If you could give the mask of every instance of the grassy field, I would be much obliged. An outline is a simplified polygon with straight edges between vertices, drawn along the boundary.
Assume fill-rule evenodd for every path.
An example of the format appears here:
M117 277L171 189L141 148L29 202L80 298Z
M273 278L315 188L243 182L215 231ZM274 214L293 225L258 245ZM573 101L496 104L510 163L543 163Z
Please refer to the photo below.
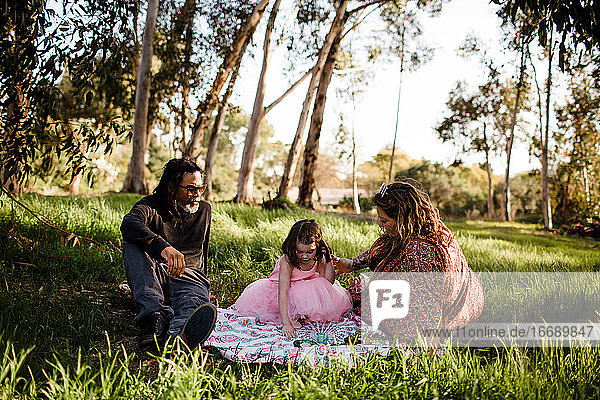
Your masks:
M442 353L440 358L424 353L408 354L396 353L386 358L373 358L352 367L333 366L316 370L291 366L234 364L218 356L197 353L167 357L152 357L137 351L137 331L132 323L134 311L131 301L118 287L125 278L119 249L121 219L139 196L112 194L98 197L50 197L27 195L21 200L41 218L51 225L93 240L88 241L51 228L6 197L0 197L0 265L3 279L0 291L0 351L4 352L0 367L0 398L280 398L548 398L581 398L600 397L600 352L597 348L559 349L451 349ZM322 224L325 235L336 255L351 257L367 249L379 233L375 223L304 211L266 211L259 208L226 204L214 204L209 259L209 273L215 295L223 306L230 305L247 284L271 272L282 242L293 222L303 218L314 218ZM537 225L476 221L453 221L447 224L456 234L471 267L477 271L600 271L599 242L544 233ZM341 278L344 284L352 277L348 275Z

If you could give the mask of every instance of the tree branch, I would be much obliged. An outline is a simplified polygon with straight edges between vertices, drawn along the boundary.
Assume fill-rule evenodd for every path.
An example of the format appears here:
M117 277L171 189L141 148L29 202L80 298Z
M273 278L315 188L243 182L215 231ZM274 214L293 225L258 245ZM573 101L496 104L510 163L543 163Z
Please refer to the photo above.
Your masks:
M354 9L347 12L350 15L363 9L368 7L372 5L379 5L387 2L390 0L376 0L371 2L360 6Z
M313 67L308 71L295 83L285 92L277 99L268 106L264 108L264 114L266 115L273 108L277 105L288 95L302 83L306 78L312 74L316 67Z

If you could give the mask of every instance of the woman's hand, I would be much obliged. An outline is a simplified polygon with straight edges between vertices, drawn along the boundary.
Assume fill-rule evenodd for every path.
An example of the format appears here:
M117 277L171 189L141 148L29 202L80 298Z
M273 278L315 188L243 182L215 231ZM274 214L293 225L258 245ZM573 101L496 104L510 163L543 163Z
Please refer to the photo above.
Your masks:
M355 269L353 269L353 264L351 259L335 257L333 257L333 264L335 269L341 273L346 273L351 272Z
M296 333L294 327L290 324L284 324L282 330L283 335L287 337L289 339L296 337Z

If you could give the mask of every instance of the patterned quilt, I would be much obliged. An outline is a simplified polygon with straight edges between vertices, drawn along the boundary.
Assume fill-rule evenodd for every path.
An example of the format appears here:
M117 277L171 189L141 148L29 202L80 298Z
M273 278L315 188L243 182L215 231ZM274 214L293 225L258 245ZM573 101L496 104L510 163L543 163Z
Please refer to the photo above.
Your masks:
M305 322L301 328L296 330L298 338L288 339L281 333L281 327L270 323L263 323L255 317L240 316L233 307L225 309L218 308L218 316L214 330L203 346L215 347L225 357L231 360L239 362L259 363L272 362L282 364L292 362L298 364L307 363L311 365L323 365L335 360L348 363L353 363L362 358L373 354L387 355L391 348L371 345L357 344L353 345L347 344L347 338L357 333L361 326L360 318L351 312L345 313L340 321L324 323L318 322Z

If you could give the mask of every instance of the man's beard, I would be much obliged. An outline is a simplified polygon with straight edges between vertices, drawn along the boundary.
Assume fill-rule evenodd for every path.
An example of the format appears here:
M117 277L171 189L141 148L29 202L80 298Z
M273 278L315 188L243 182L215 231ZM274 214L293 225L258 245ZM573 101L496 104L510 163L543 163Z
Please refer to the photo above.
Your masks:
M178 205L184 212L192 214L198 211L199 207L199 201L194 201L184 204L179 203L181 202L177 202Z

